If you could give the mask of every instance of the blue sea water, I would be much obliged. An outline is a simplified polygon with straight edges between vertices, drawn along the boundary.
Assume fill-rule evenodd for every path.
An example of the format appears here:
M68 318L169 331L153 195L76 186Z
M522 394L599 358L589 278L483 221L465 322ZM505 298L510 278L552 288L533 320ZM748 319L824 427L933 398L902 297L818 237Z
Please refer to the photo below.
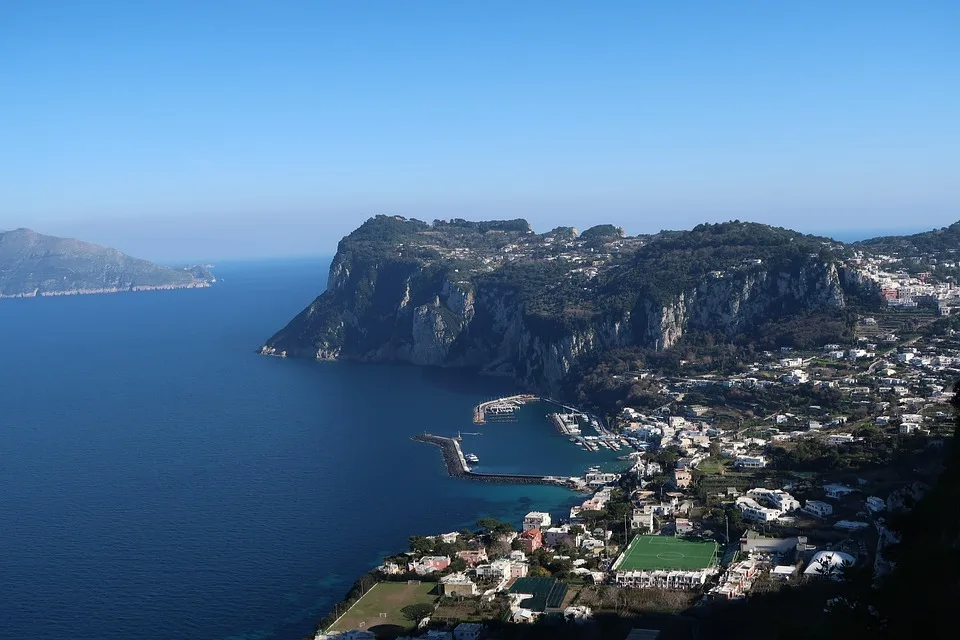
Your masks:
M396 366L368 366L261 357L254 350L324 288L326 259L222 265L216 271L222 281L212 289L0 301L0 325L4 345L0 359L0 638L96 640L188 638L254 640L306 637L357 577L387 554L404 548L408 535L454 530L487 514L516 521L533 508L561 514L582 498L561 488L487 485L446 477L438 449L408 439L422 430L448 435L466 431L464 448L481 456L480 470L573 474L602 461L611 466L615 454L582 452L548 426L543 405L526 406L517 422L473 426L471 409L478 401L515 390L509 382L454 372Z

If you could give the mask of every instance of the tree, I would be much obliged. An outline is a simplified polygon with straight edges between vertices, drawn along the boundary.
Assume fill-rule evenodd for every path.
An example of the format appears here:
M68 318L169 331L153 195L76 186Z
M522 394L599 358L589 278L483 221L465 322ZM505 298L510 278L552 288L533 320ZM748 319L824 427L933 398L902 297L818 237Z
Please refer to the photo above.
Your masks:
M538 565L534 565L529 568L528 573L529 577L550 577L551 575L549 571L545 568Z
M607 518L607 512L602 510L584 510L579 513L578 517L586 522L591 530L596 527L597 522Z
M431 553L435 546L435 542L424 536L415 536L410 537L408 540L410 550L422 554Z
M489 535L495 535L509 533L515 531L515 527L508 522L502 521L498 519L490 517L485 517L477 520L477 525Z
M452 572L462 572L467 569L467 565L464 559L459 557L455 557L450 563L449 568Z
M715 440L711 440L709 447L709 454L711 458L715 459L720 457L721 453L721 448L719 442Z
M407 619L414 622L418 622L422 619L428 617L432 614L434 609L433 605L425 603L417 603L402 607L400 611Z

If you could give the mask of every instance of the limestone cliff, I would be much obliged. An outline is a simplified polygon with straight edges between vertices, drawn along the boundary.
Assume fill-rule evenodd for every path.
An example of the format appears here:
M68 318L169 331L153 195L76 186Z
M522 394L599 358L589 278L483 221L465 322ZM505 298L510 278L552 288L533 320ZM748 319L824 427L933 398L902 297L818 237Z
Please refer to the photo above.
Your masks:
M510 375L528 387L555 392L584 359L608 349L629 346L668 349L690 331L711 331L733 336L770 317L816 308L844 308L847 290L858 283L843 260L842 246L826 247L823 240L761 225L703 225L690 232L629 239L621 233L607 233L599 244L596 231L581 237L570 227L536 235L524 221L473 223L462 221L428 224L413 220L381 217L371 220L341 242L330 270L328 290L264 345L266 350L322 359L409 363L449 367L468 366Z

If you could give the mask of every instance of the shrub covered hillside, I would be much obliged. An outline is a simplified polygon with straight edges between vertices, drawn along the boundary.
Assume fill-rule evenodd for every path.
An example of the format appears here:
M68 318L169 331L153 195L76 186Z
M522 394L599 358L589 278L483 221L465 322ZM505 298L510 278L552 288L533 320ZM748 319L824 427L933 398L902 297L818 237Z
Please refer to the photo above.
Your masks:
M559 392L572 374L612 350L638 348L660 353L709 333L715 342L730 344L777 321L817 311L845 326L844 310L848 297L860 294L847 262L848 248L834 241L758 224L737 222L697 226L692 230L631 237L615 226L601 225L582 232L566 226L538 235L524 220L473 222L458 219L429 223L392 216L377 216L343 239L331 267L328 290L265 344L266 348L309 357L472 367L513 375L520 383L541 391Z

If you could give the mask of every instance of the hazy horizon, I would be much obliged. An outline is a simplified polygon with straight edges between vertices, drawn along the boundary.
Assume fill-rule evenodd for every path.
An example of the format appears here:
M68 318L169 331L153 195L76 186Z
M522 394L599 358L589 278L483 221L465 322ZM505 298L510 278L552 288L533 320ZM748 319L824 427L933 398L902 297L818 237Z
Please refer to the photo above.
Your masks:
M39 0L5 6L0 17L0 116L7 125L0 162L0 228L28 227L44 233L77 237L153 260L220 259L332 253L339 238L378 212L420 218L527 218L537 230L611 222L635 234L733 219L758 221L810 233L891 233L941 227L960 219L960 126L960 85L951 81L960 65L960 5L954 2L726 3L695 2L675 6L613 1L597 6L576 2L392 3L117 1Z
M330 259L335 255L338 243L342 236L325 238L315 249L274 253L253 251L218 255L204 250L206 240L202 237L194 238L187 243L174 237L181 237L176 230L170 230L169 245L159 241L156 233L144 242L131 241L129 236L107 228L100 229L96 234L96 227L88 228L93 234L54 233L44 229L30 228L42 234L73 238L114 248L134 257L170 265L209 262L235 262L290 259ZM898 229L887 229L831 230L815 229L811 230L795 229L804 233L831 238L840 242L849 243L884 235L908 235L947 226L951 223L929 227L906 227ZM664 227L656 229L639 230L625 229L628 235L650 234L668 230L684 230L696 225L683 227ZM562 225L541 227L533 224L534 232L543 233ZM594 224L606 224L598 222L587 225L571 224L581 232ZM495 218L479 216L471 220L490 220ZM0 233L14 229L0 229ZM152 253L137 250L138 247ZM111 237L115 237L116 242L111 242ZM741 221L760 222L742 219Z

